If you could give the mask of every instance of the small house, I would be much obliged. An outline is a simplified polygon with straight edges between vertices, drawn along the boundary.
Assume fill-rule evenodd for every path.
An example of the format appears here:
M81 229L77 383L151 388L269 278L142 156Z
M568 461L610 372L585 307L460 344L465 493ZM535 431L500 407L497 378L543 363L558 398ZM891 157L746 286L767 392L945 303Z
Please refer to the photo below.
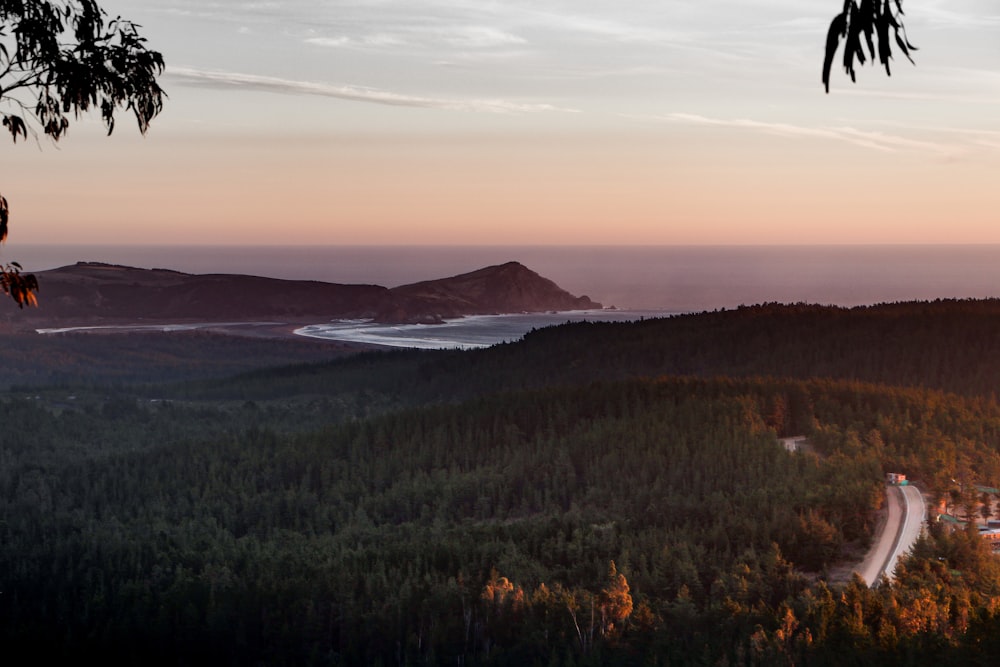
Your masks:
M903 486L908 484L905 474L890 472L886 474L886 483L890 485L899 486Z
M979 530L980 536L989 544L994 552L1000 552L1000 530L984 527Z
M806 436L795 436L793 437L779 438L779 441L785 449L786 451L794 453L802 450L806 443Z

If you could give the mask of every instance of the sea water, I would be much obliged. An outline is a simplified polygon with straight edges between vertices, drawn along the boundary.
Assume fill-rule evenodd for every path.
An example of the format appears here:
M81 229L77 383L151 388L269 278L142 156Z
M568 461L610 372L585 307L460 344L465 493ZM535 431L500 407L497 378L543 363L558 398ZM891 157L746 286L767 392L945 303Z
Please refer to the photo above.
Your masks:
M106 246L7 245L0 249L0 262L19 261L26 271L39 271L81 261L98 261L147 268L165 268L192 273L238 273L290 279L393 286L454 275L513 260L518 261L570 292L620 309L609 316L629 319L637 310L661 313L693 312L766 302L801 302L851 306L896 301L947 298L982 298L1000 295L1000 245L754 246L339 246ZM508 322L538 326L521 316L506 316L481 325L476 320L384 331L371 324L319 323L354 337L391 336L408 345L437 344L449 329L455 345L478 345L487 340L501 341L518 334L505 328ZM491 339L482 332L483 328L497 331ZM317 336L318 329L302 332Z
M593 321L635 321L650 317L663 317L674 313L655 310L585 310L542 313L528 313L501 315L478 315L446 320L443 324L412 324L390 325L368 321L344 320L305 326L295 330L298 334L309 337L388 346L427 349L469 349L487 347L500 343L517 341L532 330L570 322Z

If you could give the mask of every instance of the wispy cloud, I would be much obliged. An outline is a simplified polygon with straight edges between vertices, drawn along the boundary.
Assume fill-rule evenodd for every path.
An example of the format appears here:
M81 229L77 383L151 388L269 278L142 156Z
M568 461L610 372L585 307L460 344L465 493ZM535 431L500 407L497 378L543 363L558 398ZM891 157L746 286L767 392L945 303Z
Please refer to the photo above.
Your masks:
M522 12L516 19L524 24L566 37L577 36L588 36L625 43L650 42L668 43L692 41L696 36L674 29L668 28L659 23L639 20L627 21L606 15L585 13L573 11L555 12L536 10L532 8Z
M453 48L470 49L491 49L525 44L527 40L514 34L487 26L460 26L444 29L401 29L359 35L315 36L306 37L303 41L308 44L321 46L343 48L380 48L404 46L415 47L431 47L435 45L442 45Z
M491 48L503 46L525 44L525 39L509 32L486 26L465 26L447 31L440 36L442 40L453 46L461 48Z
M893 121L884 121L885 124L890 124L897 128L919 133L923 135L936 134L954 138L960 143L972 146L976 146L993 150L1000 149L1000 130L995 130L980 128L948 127L941 127L913 124L905 124L901 125Z
M940 155L950 155L956 152L955 145L912 139L897 135L842 126L812 127L783 123L759 121L748 119L723 119L685 113L674 113L656 118L664 121L737 128L793 138L799 137L816 138L846 142L862 147L887 152L910 151L930 152Z
M576 112L571 109L560 108L549 104L527 104L498 99L446 99L406 95L383 90L354 86L341 86L241 73L210 71L179 67L168 67L166 74L170 79L184 85L222 89L241 89L293 95L310 95L385 105L471 112L508 113Z
M911 21L918 22L925 22L936 27L950 27L963 29L994 28L1000 26L1000 17L995 0L967 0L957 9L953 0L925 0L921 5L907 12L907 18Z

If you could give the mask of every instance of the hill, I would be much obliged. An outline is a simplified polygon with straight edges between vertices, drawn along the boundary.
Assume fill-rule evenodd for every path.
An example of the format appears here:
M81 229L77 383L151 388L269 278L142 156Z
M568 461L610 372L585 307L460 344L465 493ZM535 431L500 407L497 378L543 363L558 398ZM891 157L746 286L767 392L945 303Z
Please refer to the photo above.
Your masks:
M0 416L8 429L0 485L0 571L8 573L0 602L0 639L54 664L82 654L108 664L210 664L635 665L639 664L840 665L847 654L855 665L988 664L1000 618L988 614L1000 604L1000 565L976 534L932 532L905 565L913 574L872 592L862 583L839 587L815 579L838 561L844 546L864 540L876 519L885 468L996 478L1000 420L998 405L928 392L830 382L699 380L642 380L500 394L452 406L435 406L349 421L311 432L282 432L275 406L219 406L121 400L47 409L38 399L0 401ZM817 452L788 453L777 443L771 423L780 398L800 396ZM927 663L893 659L917 653L929 656ZM300 422L304 404L282 412Z
M391 292L404 303L420 304L417 311L440 313L443 317L465 314L482 313L535 312L549 310L579 310L600 308L601 304L591 301L587 296L575 297L559 287L554 282L543 277L516 262L509 262L502 265L490 267L445 279L426 281L394 288Z
M37 273L41 287L39 308L19 312L11 303L0 306L0 315L9 323L31 327L146 322L279 320L296 322L340 318L369 318L388 323L418 322L431 323L447 318L468 315L598 308L602 306L585 297L577 298L517 262L488 267L466 274L393 289L375 285L348 285L314 281L286 280L237 274L190 274L164 269L144 269L101 263L85 262Z
M910 387L923 387L986 399L1000 393L1000 300L949 300L844 308L828 306L770 304L631 322L590 322L570 323L529 332L521 342L468 351L402 351L350 358L327 365L315 365L238 377L216 384L185 387L185 396L236 396L257 400L302 391L357 393L361 388L390 392L410 405L426 402L459 400L468 396L531 387L580 385L591 381L669 375L697 376L831 378Z
M371 352L338 361L259 370L230 379L137 387L137 369L117 378L97 347L126 361L151 338L149 364L179 353L264 364L275 350L254 340L194 333L153 336L37 336L24 360L88 378L90 389L48 385L0 397L0 573L0 639L52 663L89 657L108 664L217 664L634 665L638 664L821 665L950 665L991 664L1000 630L1000 563L974 528L953 532L933 523L892 580L871 591L860 579L845 584L836 574L857 561L879 519L885 471L905 472L929 498L963 517L990 516L1000 481L1000 408L994 391L1000 372L1000 301L941 301L851 309L774 304L630 323L566 325L532 332L523 341L481 350ZM806 435L810 449L789 453L777 443L778 434ZM322 345L274 338L305 357ZM435 285L409 286L415 298L434 299ZM475 276L454 288L477 299ZM26 336L5 338L10 355ZM173 275L145 276L169 284Z

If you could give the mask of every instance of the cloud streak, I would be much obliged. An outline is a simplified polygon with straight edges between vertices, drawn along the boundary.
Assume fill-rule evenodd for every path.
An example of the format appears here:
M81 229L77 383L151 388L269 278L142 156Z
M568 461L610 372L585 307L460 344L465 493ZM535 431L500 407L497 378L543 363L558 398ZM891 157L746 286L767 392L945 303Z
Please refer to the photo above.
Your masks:
M955 146L947 144L918 140L876 131L869 131L848 127L810 127L785 123L768 122L745 119L721 119L686 113L673 113L658 119L675 122L750 130L791 138L815 138L846 142L862 147L885 152L914 151L934 153L940 155L950 155L956 152Z
M221 90L248 90L289 95L309 95L392 106L469 112L518 114L552 112L576 113L576 110L563 108L548 104L533 104L513 102L501 99L448 99L406 95L388 91L349 85L341 86L241 73L210 71L179 67L168 67L166 73L169 79L183 85Z
M352 36L347 35L308 37L303 40L306 44L339 48L365 48L418 47L427 48L436 44L452 48L484 50L524 45L526 40L516 35L487 26L464 26L447 29L410 29L369 33Z
M962 29L995 28L1000 25L1000 14L997 10L995 0L968 0L956 11L955 3L950 0L933 0L923 4L919 8L907 13L907 17L911 17L924 21L932 27L954 27Z

